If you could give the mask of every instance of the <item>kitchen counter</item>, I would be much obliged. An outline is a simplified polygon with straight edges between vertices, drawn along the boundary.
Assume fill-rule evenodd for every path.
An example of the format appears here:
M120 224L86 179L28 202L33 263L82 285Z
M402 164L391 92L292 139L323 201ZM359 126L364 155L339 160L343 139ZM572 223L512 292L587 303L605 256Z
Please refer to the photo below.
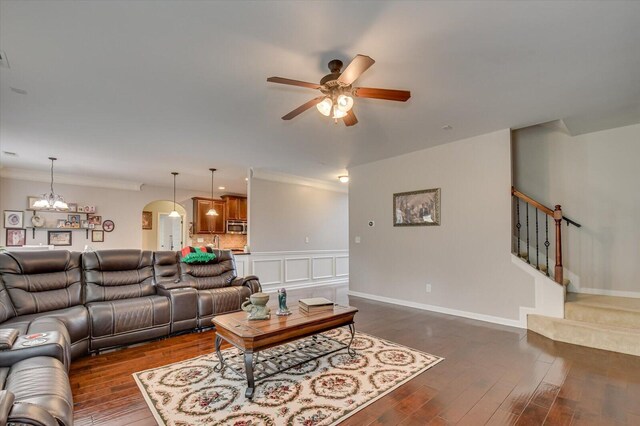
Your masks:
M242 250L232 250L232 254L233 252L234 256L243 255L249 255L252 253L245 252Z

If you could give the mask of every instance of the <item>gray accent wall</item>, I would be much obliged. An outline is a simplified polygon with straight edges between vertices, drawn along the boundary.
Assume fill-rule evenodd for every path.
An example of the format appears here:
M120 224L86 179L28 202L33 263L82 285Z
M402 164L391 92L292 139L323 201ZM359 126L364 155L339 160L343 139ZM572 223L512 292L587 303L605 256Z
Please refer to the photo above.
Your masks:
M442 311L450 310L493 319L518 320L520 306L534 306L534 286L532 278L512 263L511 251L511 179L510 130L503 130L380 161L350 168L349 209L350 253L350 290L378 297L435 307ZM441 226L393 227L393 193L441 187ZM431 293L426 292L426 284L431 284ZM375 221L375 227L369 227L368 221ZM360 238L360 244L355 243L356 236Z
M560 126L550 123L513 131L514 173L514 184L521 191L546 205L561 204L565 215L582 224L582 229L563 225L564 265L571 273L569 277L572 281L570 290L583 292L625 296L640 297L640 124L574 136L569 136Z
M348 194L304 185L252 178L249 191L249 224L250 228L249 243L252 252L338 250L348 249Z

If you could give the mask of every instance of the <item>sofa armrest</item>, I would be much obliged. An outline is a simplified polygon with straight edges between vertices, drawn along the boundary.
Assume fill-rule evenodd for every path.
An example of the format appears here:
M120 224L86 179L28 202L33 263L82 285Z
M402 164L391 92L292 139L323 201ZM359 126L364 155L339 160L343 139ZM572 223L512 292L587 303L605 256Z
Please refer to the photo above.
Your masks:
M35 404L23 402L19 402L14 404L8 418L8 422L20 425L45 426L59 426L59 423L56 418L42 407Z
M197 315L197 297L198 293L196 289L188 286L184 287L166 288L164 286L158 285L157 291L158 295L167 297L171 305L171 333L188 330L196 327Z
M261 292L262 288L258 277L251 275L252 276L240 277L235 278L232 282L232 286L245 286L250 288L252 294L257 292Z
M6 425L8 421L9 413L11 410L15 397L13 393L9 391L5 390L0 390L0 425Z
M0 329L0 351L10 349L19 335L19 330L15 329Z
M61 333L54 331L19 336L15 341L11 348L7 350L0 351L0 367L10 367L14 364L25 359L40 356L48 356L58 359L68 370L70 361L70 348L68 343Z
M179 280L174 280L176 281L167 281L159 282L156 286L159 290L161 289L167 291L183 288L191 288L191 287L190 283Z

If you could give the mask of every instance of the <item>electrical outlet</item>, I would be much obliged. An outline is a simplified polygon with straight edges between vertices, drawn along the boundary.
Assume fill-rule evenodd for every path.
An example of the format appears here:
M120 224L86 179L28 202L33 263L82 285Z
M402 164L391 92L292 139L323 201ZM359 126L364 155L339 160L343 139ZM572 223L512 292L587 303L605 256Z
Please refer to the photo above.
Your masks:
M427 293L431 293L432 289L432 288L431 284L426 284L426 291Z
M204 242L204 239L202 238L197 238L197 242L200 243Z
M305 243L309 243L310 241L310 239L307 235L305 238Z
M356 244L360 244L361 240L361 237L360 236L356 236L355 239L354 238Z

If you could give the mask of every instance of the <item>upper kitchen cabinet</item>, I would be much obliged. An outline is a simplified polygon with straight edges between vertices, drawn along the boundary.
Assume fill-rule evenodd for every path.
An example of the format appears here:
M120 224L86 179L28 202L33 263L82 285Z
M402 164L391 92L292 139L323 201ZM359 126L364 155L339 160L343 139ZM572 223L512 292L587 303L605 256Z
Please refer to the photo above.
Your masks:
M222 234L226 232L226 201L199 197L193 197L193 230L194 234ZM219 215L216 216L209 216L205 214L213 207Z
M225 201L226 212L226 220L247 220L247 197L233 196L226 195L222 197Z

